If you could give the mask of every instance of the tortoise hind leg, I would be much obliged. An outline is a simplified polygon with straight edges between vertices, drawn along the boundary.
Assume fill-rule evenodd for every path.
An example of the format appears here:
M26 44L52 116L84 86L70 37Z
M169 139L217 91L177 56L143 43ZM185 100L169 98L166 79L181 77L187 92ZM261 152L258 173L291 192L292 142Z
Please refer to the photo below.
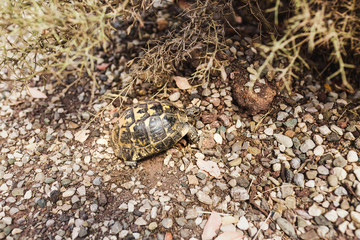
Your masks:
M199 138L196 128L193 125L189 124L188 125L189 128L187 133L186 135L190 142L193 143L197 142Z

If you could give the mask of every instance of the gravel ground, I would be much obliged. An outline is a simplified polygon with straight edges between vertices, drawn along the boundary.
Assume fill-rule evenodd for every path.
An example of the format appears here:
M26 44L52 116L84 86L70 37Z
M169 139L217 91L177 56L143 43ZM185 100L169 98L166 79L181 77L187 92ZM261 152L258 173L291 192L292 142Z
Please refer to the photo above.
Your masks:
M232 73L240 71L231 67L226 70L227 80L213 81L188 91L180 90L170 84L168 94L157 95L172 101L181 108L200 107L201 113L195 124L200 136L200 141L191 146L184 139L166 152L140 162L137 168L129 168L116 159L109 145L109 134L114 120L112 106L107 107L110 101L99 98L89 107L91 84L75 86L62 98L50 82L43 87L48 99L34 99L28 96L24 89L15 89L11 83L0 82L0 239L194 239L199 239L212 210L221 213L222 221L220 232L241 232L245 239L360 239L360 175L359 158L360 150L359 91L351 96L341 91L330 91L308 76L304 79L294 83L294 93L288 98L276 97L269 109L261 114L252 115L236 105L232 97L233 86L230 80ZM129 55L114 54L113 61L117 61L121 66L111 65L98 75L102 83L95 94L99 97L118 88L118 78L124 84L132 79L124 72L126 62L140 53L145 44L135 40L126 44L122 43L127 34L118 32L118 49L135 54ZM227 40L228 48L223 52L236 60L232 67L241 65L245 69L259 66L255 49L251 47L251 38ZM221 170L221 178L216 178L199 169L197 165L198 160L213 161ZM144 83L137 86L139 91L130 94L125 106L151 95L151 85ZM85 135L76 135L88 124ZM98 65L112 60L104 58Z
M166 234L171 234L174 239L199 239L210 212L214 210L223 214L223 221L220 231L241 231L247 239L289 239L293 238L308 239L341 239L360 238L360 195L359 140L360 122L344 108L352 101L345 92L339 93L329 92L321 103L318 98L319 85L308 85L301 94L297 93L287 100L274 103L272 112L266 116L262 115L248 116L244 113L240 114L232 103L230 87L224 84L218 88L211 84L192 92L193 97L190 105L200 106L202 113L196 125L201 138L197 144L188 147L185 140L166 152L141 162L136 170L129 168L115 158L108 142L112 116L107 110L90 125L88 137L84 143L75 140L76 134L107 102L96 103L90 108L80 103L77 109L69 107L66 101L54 95L45 100L34 100L27 96L26 91L10 91L10 86L1 82L0 89L0 144L1 148L0 185L0 239L22 239L30 237L34 239L164 239ZM195 166L198 158L216 162L222 171L222 178L217 180ZM182 99L189 96L172 93L168 98L182 106ZM79 102L79 97L70 101Z

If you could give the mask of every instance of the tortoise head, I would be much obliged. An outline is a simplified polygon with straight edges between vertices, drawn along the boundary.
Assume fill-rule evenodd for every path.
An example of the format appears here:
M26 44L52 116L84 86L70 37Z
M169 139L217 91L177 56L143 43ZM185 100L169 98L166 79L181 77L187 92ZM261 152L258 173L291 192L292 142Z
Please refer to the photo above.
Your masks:
M185 110L187 117L188 115L189 121L191 124L195 124L196 120L198 120L201 112L200 107L193 106L193 107L188 108Z

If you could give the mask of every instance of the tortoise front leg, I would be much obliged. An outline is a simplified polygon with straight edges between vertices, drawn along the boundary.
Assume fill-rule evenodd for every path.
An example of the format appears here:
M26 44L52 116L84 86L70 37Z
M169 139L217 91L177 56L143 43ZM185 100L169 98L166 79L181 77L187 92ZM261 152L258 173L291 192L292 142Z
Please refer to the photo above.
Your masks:
M124 161L125 165L132 167L136 167L137 165L137 161Z

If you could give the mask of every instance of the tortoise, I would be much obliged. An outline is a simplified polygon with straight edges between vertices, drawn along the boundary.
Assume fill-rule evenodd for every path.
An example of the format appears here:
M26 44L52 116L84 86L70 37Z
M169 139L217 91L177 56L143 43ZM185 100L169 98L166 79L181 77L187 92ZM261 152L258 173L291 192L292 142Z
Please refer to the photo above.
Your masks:
M132 166L136 166L138 161L153 155L167 150L185 136L192 144L198 140L198 135L195 127L189 122L192 120L185 111L178 108L168 100L154 99L140 102L128 108L120 114L119 118L112 130L111 137L111 144L117 157L123 160L126 165Z

